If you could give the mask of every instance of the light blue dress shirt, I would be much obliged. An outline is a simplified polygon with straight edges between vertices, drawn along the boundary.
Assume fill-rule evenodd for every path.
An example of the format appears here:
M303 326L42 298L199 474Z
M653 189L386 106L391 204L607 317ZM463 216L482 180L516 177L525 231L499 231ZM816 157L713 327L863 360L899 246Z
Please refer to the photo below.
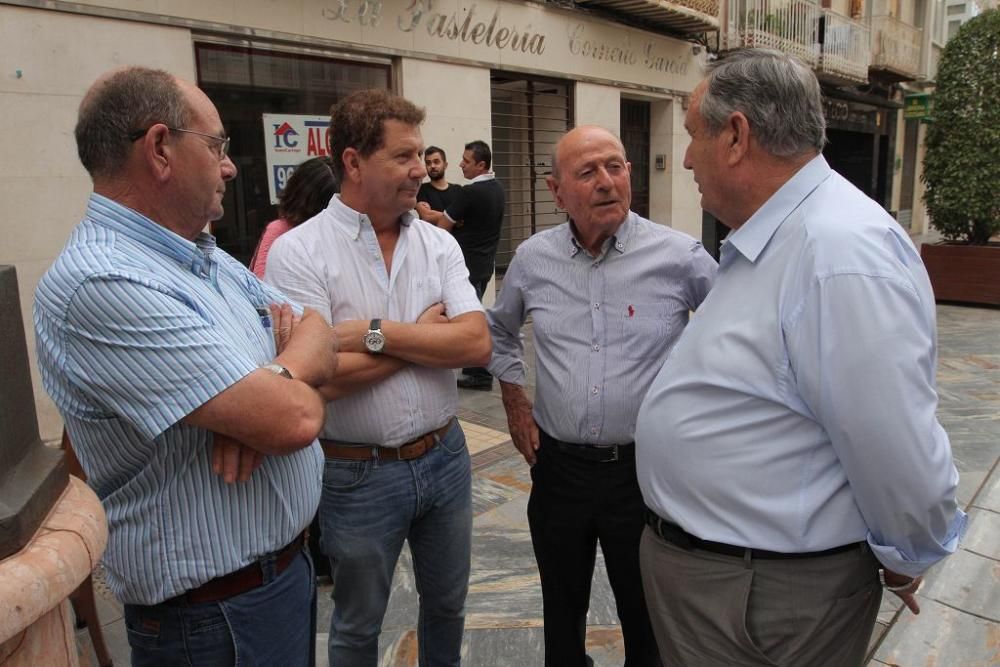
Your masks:
M39 365L44 385L60 411L89 482L102 501L109 523L109 542L103 559L110 589L125 603L155 604L228 573L286 545L308 525L319 504L323 459L318 443L285 456L269 456L247 482L227 484L211 470L212 432L181 423L182 418L275 356L275 344L267 304L287 301L215 245L214 237L203 233L192 243L134 211L95 193L90 199L84 220L73 231L65 249L37 286L34 316Z
M503 382L525 384L523 346L519 333L527 317L532 316L537 367L534 418L545 433L565 442L592 444L622 444L632 442L639 403L663 360L688 321L690 311L697 308L711 288L718 265L698 241L687 235L631 213L595 258L579 245L568 223L537 234L520 245L508 269L500 295L488 314L495 349L488 369Z
M955 550L966 520L954 497L958 479L947 436L935 417L936 313L931 286L919 256L907 236L883 209L836 174L820 155L804 166L724 243L716 284L663 365L640 408L636 433L638 478L648 507L702 539L781 552L813 552L867 539L877 558L891 570L914 577Z

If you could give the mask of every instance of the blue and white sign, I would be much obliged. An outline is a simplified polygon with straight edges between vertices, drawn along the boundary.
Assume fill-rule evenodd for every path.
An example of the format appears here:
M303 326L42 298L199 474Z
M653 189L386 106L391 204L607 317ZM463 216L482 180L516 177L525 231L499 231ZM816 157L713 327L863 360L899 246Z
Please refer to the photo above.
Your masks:
M302 162L313 157L329 155L328 148L329 116L290 114L270 114L266 113L262 115L267 166L270 176L268 184L271 204L278 204L278 196L296 167Z

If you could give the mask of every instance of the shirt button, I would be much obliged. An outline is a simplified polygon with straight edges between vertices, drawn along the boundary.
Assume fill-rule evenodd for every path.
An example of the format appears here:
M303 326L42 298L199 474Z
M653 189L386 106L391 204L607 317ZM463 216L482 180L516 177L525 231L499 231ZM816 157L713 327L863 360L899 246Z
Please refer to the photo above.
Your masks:
M594 303L594 309L599 310L600 306L600 303Z
M615 245L616 249L621 250L624 248L623 243L619 242L618 241Z
M592 394L597 395L599 390L597 386L594 386L592 389Z
M595 351L595 352L600 350L600 346L595 344L594 346L593 344L593 351Z

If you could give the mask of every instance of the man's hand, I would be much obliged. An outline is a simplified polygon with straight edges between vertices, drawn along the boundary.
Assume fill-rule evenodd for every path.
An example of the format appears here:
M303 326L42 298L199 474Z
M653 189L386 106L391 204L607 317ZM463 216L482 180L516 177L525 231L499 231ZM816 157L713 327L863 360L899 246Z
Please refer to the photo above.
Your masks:
M420 218L424 220L428 219L427 214L433 211L433 210L428 202L421 201L416 204L416 210Z
M905 606L911 610L915 615L920 613L920 608L916 599L916 595L924 578L920 576L912 578L893 572L887 569L883 569L883 579L887 590L891 592L901 599Z
M508 421L508 427L514 444L529 465L534 465L537 459L536 452L539 447L539 430L532 414L533 405L521 386L501 381L500 383L503 403Z
M276 346L277 353L281 354L289 342L296 327L302 320L301 316L296 315L289 304L284 303L282 304L270 304L269 307L271 314Z
M265 455L240 443L234 439L219 433L213 433L212 468L213 472L221 476L227 484L232 484L237 481L244 482L249 480L252 474L263 463Z
M294 377L313 387L317 387L327 383L334 375L337 365L338 337L317 311L306 308L300 320L296 321L294 317L289 318L287 313L283 313L279 311L279 319L275 320L276 324L279 354L276 359L290 370Z
M438 302L428 307L416 320L416 324L444 324L450 321L447 316L444 304Z

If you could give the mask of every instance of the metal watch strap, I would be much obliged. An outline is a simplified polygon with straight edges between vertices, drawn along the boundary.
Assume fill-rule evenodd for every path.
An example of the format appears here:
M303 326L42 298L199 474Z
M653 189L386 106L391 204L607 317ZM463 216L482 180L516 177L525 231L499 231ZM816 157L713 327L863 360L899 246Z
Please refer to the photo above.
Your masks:
M290 380L294 378L290 371L285 367L279 364L271 362L260 367L275 374Z
M380 329L381 325L381 318L375 318L370 321L369 331L375 331L381 333Z

